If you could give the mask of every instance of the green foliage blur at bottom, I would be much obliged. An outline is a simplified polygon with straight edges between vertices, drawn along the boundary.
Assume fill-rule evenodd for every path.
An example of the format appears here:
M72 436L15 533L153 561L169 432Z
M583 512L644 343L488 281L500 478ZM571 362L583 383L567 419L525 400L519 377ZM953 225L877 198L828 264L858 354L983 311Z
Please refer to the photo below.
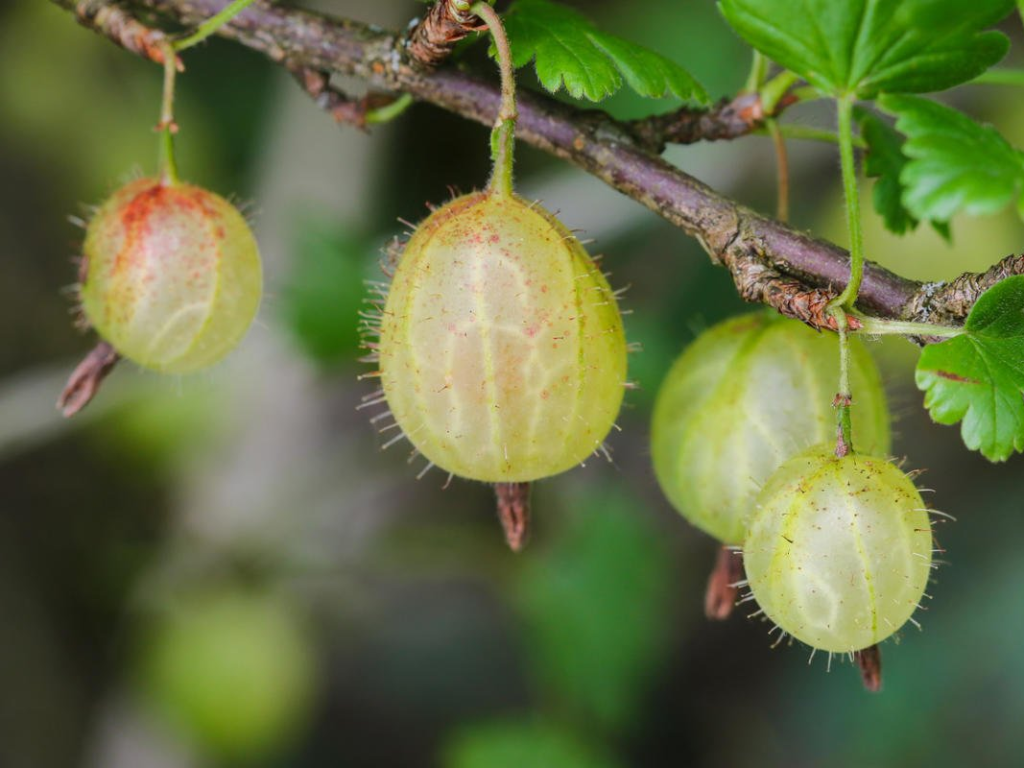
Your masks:
M657 671L667 660L669 627L672 621L669 585L677 582L671 558L657 530L627 498L607 488L595 488L560 500L546 499L545 505L569 515L558 530L547 532L545 546L538 543L515 577L512 599L523 624L523 649L540 697L533 720L516 716L470 725L454 733L445 750L445 768L495 768L537 766L568 768L609 768L617 765L608 742L617 735L631 732L640 717Z

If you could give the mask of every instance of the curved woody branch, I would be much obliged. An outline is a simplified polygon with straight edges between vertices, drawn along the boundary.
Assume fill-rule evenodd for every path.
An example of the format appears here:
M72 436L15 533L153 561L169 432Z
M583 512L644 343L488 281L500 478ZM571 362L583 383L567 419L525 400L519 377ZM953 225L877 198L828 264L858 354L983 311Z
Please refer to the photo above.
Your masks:
M758 105L737 99L705 112L681 110L668 116L621 124L599 110L578 110L541 94L521 92L516 137L582 169L644 205L698 240L714 262L730 269L741 295L748 301L760 301L819 328L830 327L820 307L845 286L849 273L849 253L835 245L809 236L736 203L658 156L663 143L737 137L755 129L763 117ZM363 24L258 0L217 33L257 51L294 72L342 73L364 79L371 89L406 94L487 126L494 122L501 97L496 83L455 67L430 68L446 58L454 42L475 28L476 20L459 14L450 0L437 2L407 37ZM857 304L862 310L885 317L948 323L963 320L977 296L999 278L1024 272L1024 257L1009 257L982 275L967 274L950 283L918 283L867 261ZM192 27L220 11L229 0L127 0L121 7L150 11L171 22ZM52 0L77 14L79 20L118 41L99 21L105 0Z

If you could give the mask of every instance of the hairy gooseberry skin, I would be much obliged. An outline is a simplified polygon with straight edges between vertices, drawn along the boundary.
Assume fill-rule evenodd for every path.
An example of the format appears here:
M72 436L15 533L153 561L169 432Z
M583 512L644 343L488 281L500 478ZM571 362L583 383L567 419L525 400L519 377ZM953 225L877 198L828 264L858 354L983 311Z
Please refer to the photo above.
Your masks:
M706 331L676 360L658 392L652 419L652 456L656 477L667 498L688 521L728 545L741 544L757 491L786 459L835 435L836 417L832 405L839 357L838 340L834 334L819 333L798 322L760 311L727 320ZM855 339L851 339L851 384L855 399L852 416L857 445L872 454L885 455L890 449L889 414L879 372L868 351Z
M393 278L382 319L379 352L382 385L390 411L411 442L432 464L460 476L487 482L527 482L570 469L598 448L614 423L622 401L626 370L626 343L617 304L607 282L577 239L553 215L515 195L487 191L461 196L429 215L409 239Z
M932 535L926 507L913 482L890 461L854 453L837 459L832 446L818 446L790 459L774 473L758 497L743 548L744 564L752 593L767 616L789 634L814 648L835 652L857 651L878 643L897 631L912 615L923 596L931 572Z
M79 291L85 318L118 353L146 368L165 373L188 373L218 362L241 341L257 312L262 292L262 274L257 244L245 219L229 201L202 188L183 183L167 183L157 178L142 178L123 186L101 206L89 223L84 244L87 271Z

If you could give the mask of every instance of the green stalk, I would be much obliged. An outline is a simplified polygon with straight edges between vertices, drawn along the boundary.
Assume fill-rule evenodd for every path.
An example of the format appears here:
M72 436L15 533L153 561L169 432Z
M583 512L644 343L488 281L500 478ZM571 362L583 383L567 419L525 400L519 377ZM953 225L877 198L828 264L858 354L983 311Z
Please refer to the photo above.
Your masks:
M943 326L926 323L883 319L868 316L852 311L849 315L855 317L861 323L856 332L872 335L930 336L931 337L948 338L962 335L965 331L963 327Z
M793 139L817 141L827 143L838 144L839 138L837 134L828 131L801 125L780 123L778 127L783 136ZM860 136L854 136L853 141L854 147L861 148L867 146ZM760 135L772 135L766 126L754 132Z
M513 194L513 173L515 126L518 115L516 106L514 68L509 41L499 16L487 2L475 2L471 8L471 12L482 19L488 27L495 44L501 76L501 104L491 137L493 172L487 188L492 192L500 195L509 196Z
M159 153L158 168L163 185L171 185L179 183L179 179L174 149L174 135L177 129L174 119L173 109L175 92L175 83L177 71L177 58L172 47L169 43L163 46L164 60L164 68L163 91L159 129Z
M833 307L852 307L856 300L863 276L864 261L859 198L854 152L852 118L853 98L849 94L837 100L838 129L841 169L850 245L850 278L845 289L832 303Z
M845 313L841 308L837 314L840 356L839 392L835 400L835 405L837 409L837 440L835 454L840 458L853 452L851 406L852 398L849 373L850 363L850 355L847 318Z
M779 102L800 79L798 75L788 70L784 70L762 86L760 90L762 108L766 115L773 115Z
M747 93L756 93L760 91L766 77L768 69L768 60L759 51L754 50L750 69L746 83L743 90Z
M203 23L190 35L177 41L173 44L174 50L179 52L198 44L217 32L220 28L229 22L255 1L253 0L235 0L219 12Z
M853 96L848 94L838 98L837 108L840 160L850 244L850 278L844 291L830 303L831 312L837 321L840 346L840 366L839 391L835 401L838 412L838 429L836 455L840 457L853 452L852 429L850 410L852 399L849 377L849 347L848 326L846 310L852 308L856 301L863 276L863 244L860 217L859 196L854 153L852 123Z

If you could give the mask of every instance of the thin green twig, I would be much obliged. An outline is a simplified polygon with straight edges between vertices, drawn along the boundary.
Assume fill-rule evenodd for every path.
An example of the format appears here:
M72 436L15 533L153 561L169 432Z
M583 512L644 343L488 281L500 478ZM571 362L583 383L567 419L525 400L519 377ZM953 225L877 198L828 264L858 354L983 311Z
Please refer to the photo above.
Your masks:
M871 335L887 335L922 336L944 338L954 337L965 333L965 328L958 326L945 326L928 323L893 320L872 317L856 312L851 312L850 315L856 317L860 324L856 332Z
M174 50L179 52L187 49L203 41L215 33L224 25L233 19L247 7L252 4L255 0L235 0L219 12L203 23L192 34L173 42Z
M379 124L389 122L395 119L405 112L414 102L412 94L404 93L388 105L367 111L365 115L365 122L368 124Z

